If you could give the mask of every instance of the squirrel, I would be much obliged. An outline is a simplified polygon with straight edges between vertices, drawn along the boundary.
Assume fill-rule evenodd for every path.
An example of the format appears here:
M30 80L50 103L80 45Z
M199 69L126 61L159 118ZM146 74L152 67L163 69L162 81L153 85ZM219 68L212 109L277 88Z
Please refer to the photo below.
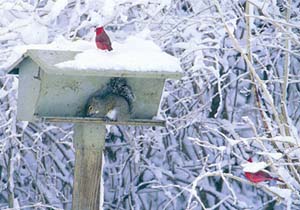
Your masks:
M105 88L97 91L89 98L86 107L86 116L91 117L105 117L109 120L117 121L118 120L124 121L129 119L133 109L132 104L135 97L130 86L128 86L125 78L116 77L111 79L108 83Z

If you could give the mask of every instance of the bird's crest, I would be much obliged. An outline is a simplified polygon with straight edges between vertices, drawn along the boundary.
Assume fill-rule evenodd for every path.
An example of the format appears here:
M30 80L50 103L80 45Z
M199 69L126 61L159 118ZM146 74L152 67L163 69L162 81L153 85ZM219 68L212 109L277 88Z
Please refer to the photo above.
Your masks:
M97 35L102 33L104 30L105 29L101 26L102 27L97 27L95 30L95 31Z

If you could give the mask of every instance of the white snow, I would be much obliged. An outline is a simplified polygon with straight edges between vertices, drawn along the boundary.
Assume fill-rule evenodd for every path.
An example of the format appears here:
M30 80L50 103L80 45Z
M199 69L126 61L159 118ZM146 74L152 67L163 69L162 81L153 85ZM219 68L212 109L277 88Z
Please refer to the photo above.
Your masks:
M35 49L54 50L61 50L80 51L84 51L84 50L96 48L94 43L89 41L81 40L72 41L70 40L65 39L63 36L57 36L52 43L48 44L35 44L18 46L14 48L14 51L18 53L24 54L27 50L31 49Z
M81 40L73 41L65 39L63 36L57 36L52 43L48 44L33 44L16 46L12 51L10 57L7 62L0 66L0 70L3 69L5 70L10 68L16 60L20 59L26 52L26 51L31 49L56 50L80 51L83 51L89 49L95 49L96 47L94 43L90 41Z
M158 71L179 72L181 71L180 62L177 58L162 51L153 41L144 39L141 34L137 34L137 36L132 36L127 39L123 43L113 42L112 46L114 50L110 51L105 51L97 49L95 43L91 41L80 40L74 41L67 40L61 36L57 37L51 44L36 44L20 46L15 47L14 51L11 56L16 58L11 60L15 60L23 55L29 49L59 50L82 51L82 53L77 54L74 60L67 61L56 64L56 67L62 69L83 69L87 70L91 69L96 70L116 70L139 71Z
M13 203L14 209L22 209L20 208L19 199L18 198L14 198Z
M292 193L291 189L283 189L278 187L273 186L269 187L268 188L276 194L280 196L280 197L285 199L287 202L287 203L291 202L291 199Z
M277 136L273 138L275 139L273 140L278 141L292 143L296 144L298 142L291 136Z
M28 25L23 28L22 28L19 30L21 34L23 40L25 44L44 44L48 42L48 28L44 25L32 20Z
M242 164L243 170L244 172L248 172L255 173L261 170L262 170L268 166L267 163L263 162L255 162L251 163L250 162Z
M289 171L286 167L280 166L282 167L278 167L277 171L280 176L285 182L290 184L294 186L295 188L299 189L300 187L300 186L296 179L292 176L291 175Z
M116 5L116 4L115 0L104 0L103 2L104 4L102 10L104 16L113 16L114 14L115 9Z
M278 160L284 155L282 153L274 152L275 153L265 152L257 152L257 154L265 156L268 156L276 160Z
M8 95L8 91L4 90L5 89L0 89L0 99L2 99Z
M252 7L252 3L253 4L258 7L261 8L263 7L264 3L264 1L256 0L250 0L250 4ZM253 14L252 12L251 14Z
M76 55L75 59L57 64L56 63L56 67L63 69L82 69L105 70L118 70L141 71L164 71L177 72L181 71L180 64L178 59L164 52L152 41L143 39L139 37L130 36L124 43L119 43L115 42L112 44L113 50L111 51L105 51L97 49L90 49Z
M48 15L50 18L51 19L56 19L61 12L66 7L68 3L68 0L57 0L59 1L55 1L54 5L52 6L50 14Z

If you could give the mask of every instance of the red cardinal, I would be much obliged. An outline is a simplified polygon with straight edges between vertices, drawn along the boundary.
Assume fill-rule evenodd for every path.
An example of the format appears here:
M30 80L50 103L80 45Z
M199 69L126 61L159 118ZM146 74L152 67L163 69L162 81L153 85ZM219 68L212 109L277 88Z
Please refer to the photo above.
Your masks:
M112 49L111 42L103 27L98 27L97 29L96 27L95 33L96 31L96 36L95 40L97 48L103 50L107 50L111 51Z
M248 180L254 183L264 182L265 181L274 180L282 182L284 182L278 178L272 177L271 175L264 171L259 171L254 173L249 172L245 172L245 175ZM247 161L249 162L253 162L251 156Z

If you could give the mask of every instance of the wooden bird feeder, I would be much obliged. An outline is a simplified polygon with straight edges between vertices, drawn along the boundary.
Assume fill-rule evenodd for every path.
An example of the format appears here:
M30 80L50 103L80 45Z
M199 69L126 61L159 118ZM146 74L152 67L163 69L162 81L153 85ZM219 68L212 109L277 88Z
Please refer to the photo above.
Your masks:
M74 140L76 152L73 199L73 210L84 210L99 209L100 185L102 162L102 152L105 140L105 124L141 125L160 126L164 126L165 121L152 119L157 115L164 83L166 78L179 78L182 76L180 72L160 71L133 71L129 69L118 70L80 69L62 69L57 67L56 64L73 59L80 51L74 51L52 50L38 49L32 49L28 51L8 69L9 73L19 75L19 80L17 110L17 119L24 121L41 121L75 123L74 132ZM85 116L85 106L89 97L96 91L104 87L112 77L125 77L135 96L132 113L129 120L125 121L108 121L101 117L97 118L90 118Z

